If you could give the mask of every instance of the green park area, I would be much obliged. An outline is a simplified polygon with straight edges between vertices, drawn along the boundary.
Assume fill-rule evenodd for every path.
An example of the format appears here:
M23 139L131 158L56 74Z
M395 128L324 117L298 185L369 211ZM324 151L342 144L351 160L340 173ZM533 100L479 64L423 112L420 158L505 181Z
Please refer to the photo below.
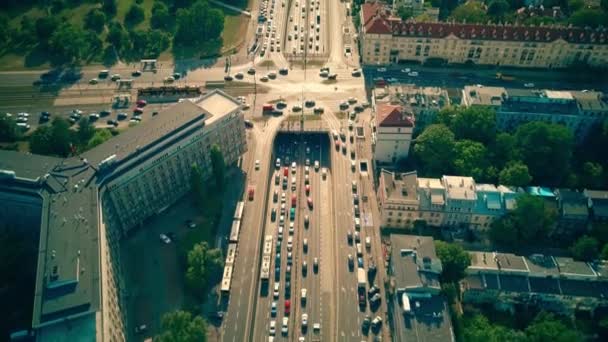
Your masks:
M206 0L28 0L20 1L10 0L0 3L0 70L33 69L45 69L56 66L99 64L110 66L119 61L126 62L147 58L157 58L163 60L201 58L216 56L232 51L243 43L249 18L234 11L225 9ZM248 0L228 0L223 2L239 8L245 8Z

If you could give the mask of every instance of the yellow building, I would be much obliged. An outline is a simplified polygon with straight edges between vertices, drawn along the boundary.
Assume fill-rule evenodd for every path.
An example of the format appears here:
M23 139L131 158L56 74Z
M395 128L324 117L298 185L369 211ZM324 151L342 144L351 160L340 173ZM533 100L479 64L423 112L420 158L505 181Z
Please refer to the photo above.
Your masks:
M361 19L360 37L361 41L361 56L364 64L386 64L404 61L421 62L433 61L449 63L497 65L519 67L535 67L562 68L581 63L593 66L606 66L608 62L608 32L602 28L594 29L572 28L561 26L525 26L486 24L468 24L443 22L423 23L402 20L391 15L389 10L380 2L364 3L360 11Z

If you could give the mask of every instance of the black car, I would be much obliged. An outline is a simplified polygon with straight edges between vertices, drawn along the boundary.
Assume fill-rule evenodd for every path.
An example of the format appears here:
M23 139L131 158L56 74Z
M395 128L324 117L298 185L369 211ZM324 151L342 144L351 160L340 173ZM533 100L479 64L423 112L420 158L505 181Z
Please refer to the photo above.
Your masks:
M233 77L229 75L225 75L227 76L224 76L224 80L227 81L232 81L233 79Z
M369 331L371 324L371 315L370 317L369 315L365 317L362 323L362 330L365 334L366 333Z
M305 106L308 107L314 107L315 105L315 101L313 100L309 100L305 101Z
M354 211L355 217L359 217L360 215L360 210L358 205L354 205Z
M380 289L375 285L373 285L368 291L368 295L369 297L373 297L376 294L380 292Z
M356 194L354 194L353 197L353 203L354 205L358 205L359 203L359 196Z
M138 77L141 76L142 72L141 74L141 71L137 70L134 71L130 74L134 77Z
M279 74L283 75L287 75L289 71L287 68L282 68L280 69L279 70Z
M111 114L111 112L107 110L103 110L99 112L100 116L107 116Z

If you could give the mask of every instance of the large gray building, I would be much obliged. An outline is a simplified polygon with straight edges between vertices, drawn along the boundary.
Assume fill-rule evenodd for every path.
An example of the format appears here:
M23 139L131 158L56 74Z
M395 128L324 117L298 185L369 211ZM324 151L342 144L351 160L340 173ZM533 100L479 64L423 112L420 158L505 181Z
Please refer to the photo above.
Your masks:
M32 325L37 341L124 341L126 323L120 261L118 250L120 240L129 230L139 226L146 218L165 209L189 190L191 165L195 163L201 166L205 177L210 175L210 146L220 146L227 164L235 163L246 150L244 121L239 102L222 92L215 90L197 99L180 102L103 144L81 155L64 159L0 151L0 219L6 222L20 222L22 226L40 227L40 239Z

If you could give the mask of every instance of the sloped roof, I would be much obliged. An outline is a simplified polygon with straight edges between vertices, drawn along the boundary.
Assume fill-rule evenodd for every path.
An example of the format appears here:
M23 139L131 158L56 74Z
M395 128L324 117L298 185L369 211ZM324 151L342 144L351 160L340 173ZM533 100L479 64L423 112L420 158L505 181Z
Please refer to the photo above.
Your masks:
M366 33L383 34L392 34L398 36L404 36L434 38L444 38L450 36L462 39L496 40L509 41L551 42L561 39L570 43L608 44L608 28L593 29L589 28L580 28L561 26L525 26L502 24L475 24L439 22L420 22L396 20L384 9L383 5L377 2L362 4L363 25Z
M414 122L412 117L403 113L404 109L403 107L395 105L382 104L377 106L377 123L379 127L414 127Z

